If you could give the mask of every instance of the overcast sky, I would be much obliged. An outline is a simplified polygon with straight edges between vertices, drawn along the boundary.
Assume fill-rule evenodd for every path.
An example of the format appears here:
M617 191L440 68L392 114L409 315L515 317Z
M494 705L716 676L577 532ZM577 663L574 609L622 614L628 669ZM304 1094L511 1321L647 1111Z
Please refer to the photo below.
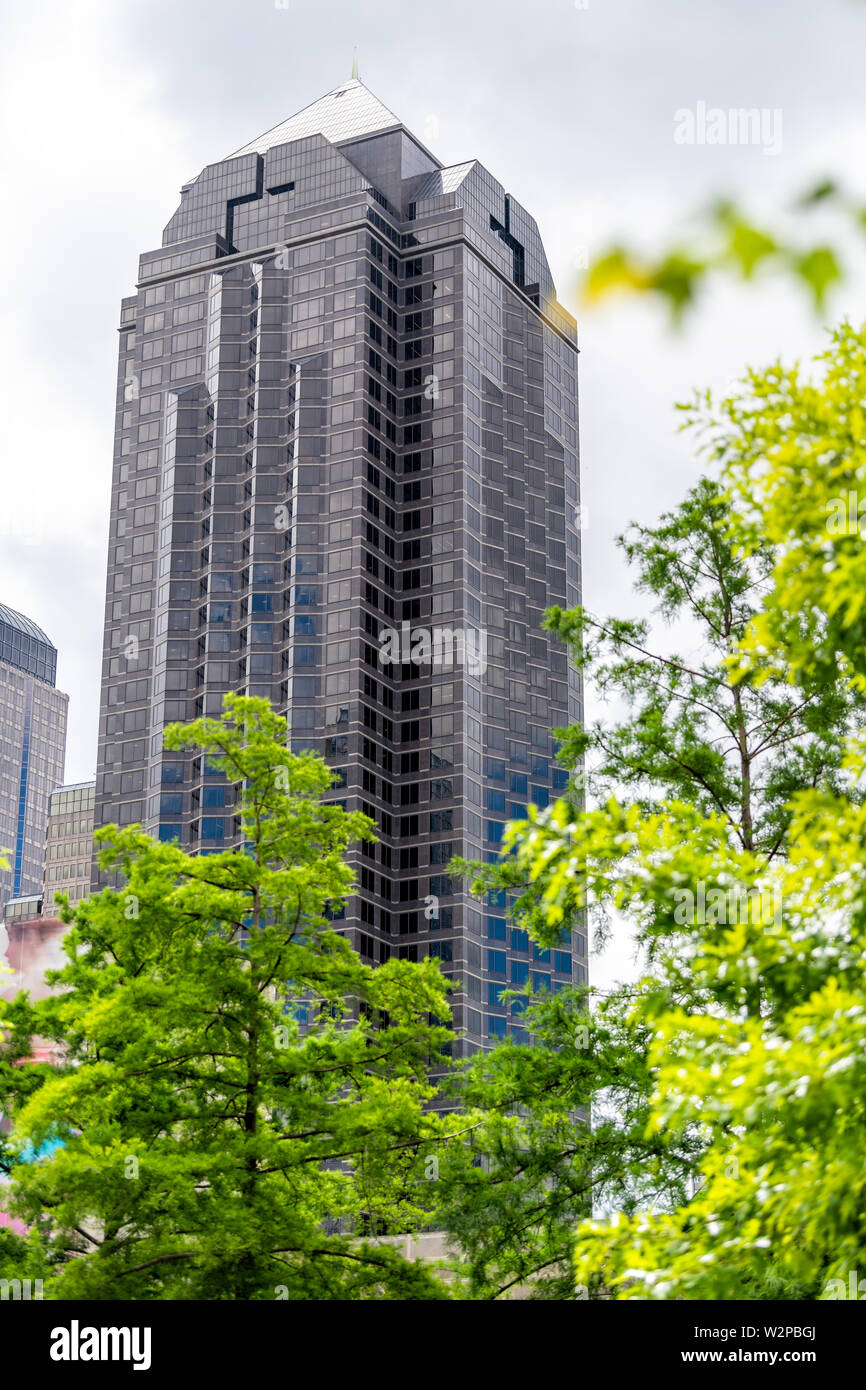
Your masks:
M75 781L94 775L119 301L133 290L138 253L158 247L184 181L346 79L357 44L361 79L447 164L476 157L537 217L561 300L575 312L577 265L619 235L652 247L688 225L689 216L721 192L733 192L770 215L821 174L862 175L866 137L862 66L866 42L866 5L850 0L684 0L439 0L435 5L309 0L7 0L0 8L0 157L4 194L0 293L6 440L0 520L0 599L41 624L59 648L58 684L71 695L66 778ZM723 384L749 363L810 354L821 346L823 328L790 286L770 283L756 291L717 284L678 337L655 306L615 306L579 317L582 469L590 522L584 536L585 600L599 611L626 610L629 585L611 538L632 519L650 521L696 477L697 468L671 407L698 386ZM767 155L760 146L681 145L674 141L675 112L699 104L781 111L781 150ZM832 316L862 315L863 280L855 280L831 304Z

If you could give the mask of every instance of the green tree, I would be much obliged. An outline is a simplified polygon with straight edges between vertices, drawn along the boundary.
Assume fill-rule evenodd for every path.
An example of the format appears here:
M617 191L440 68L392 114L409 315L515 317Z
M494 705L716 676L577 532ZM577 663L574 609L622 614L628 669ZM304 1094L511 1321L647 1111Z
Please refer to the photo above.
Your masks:
M503 1040L488 1054L475 1056L452 1082L453 1093L473 1117L468 1136L445 1146L437 1185L438 1219L462 1255L468 1297L487 1300L514 1297L551 1301L575 1297L571 1258L575 1223L590 1211L593 1200L612 1201L627 1210L635 1206L638 1192L646 1201L672 1201L672 1193L686 1195L696 1156L695 1137L687 1135L678 1147L646 1138L652 1083L645 1056L652 1031L630 1020L632 1002L626 989L597 1000L590 1012L590 991L575 989L552 996L513 996L525 1009L519 1019L531 1032L533 1047ZM594 1111L592 1129L585 1123L591 1103Z
M841 674L803 672L796 681L783 679L770 667L743 674L737 654L770 588L776 553L732 513L720 484L703 478L676 509L651 527L633 526L618 542L636 576L636 590L654 603L655 621L595 617L584 609L549 612L545 625L566 643L609 716L562 732L562 761L575 770L587 759L589 787L600 809L585 813L576 790L547 813L529 807L529 822L512 822L506 833L507 858L495 866L458 864L480 893L503 889L510 895L512 920L544 948L555 948L592 907L602 938L610 911L629 913L650 969L645 981L602 996L584 989L536 1001L527 1018L536 1044L529 1050L511 1042L471 1061L457 1092L484 1115L465 1149L450 1148L442 1189L444 1220L470 1261L471 1286L478 1297L497 1297L529 1279L535 1297L574 1297L569 1267L574 1224L594 1204L627 1213L638 1207L679 1208L692 1196L708 1135L695 1116L672 1137L653 1129L656 1016L667 1010L761 1017L788 1003L759 977L710 976L693 968L703 949L719 949L739 917L774 920L779 889L775 870L786 849L795 794L814 786L839 795L847 785L842 739L862 721L863 701ZM644 891L649 858L663 887ZM593 1128L574 1122L593 1106Z
M745 1001L757 980L774 1005L757 1016L746 1011L671 1007L669 1000L648 997L641 1012L655 1023L650 1061L655 1079L649 1132L674 1145L682 1132L700 1126L707 1139L694 1198L666 1212L640 1212L580 1225L576 1249L576 1278L621 1299L734 1299L770 1296L848 1298L852 1271L862 1272L866 1246L864 1161L866 1157L866 924L862 850L866 820L863 807L842 795L810 790L796 795L788 854L779 880L784 912L772 931L759 922L739 922L697 951L689 964L695 988L717 997L722 979L729 999ZM649 842L641 840L639 859L645 868L643 892L663 903L666 885ZM684 843L665 867L693 876L697 867ZM862 742L848 754L852 782L866 772L866 749ZM768 1295L768 1276L778 1281Z
M692 408L688 423L701 430L707 452L722 464L731 501L744 516L743 545L753 552L764 537L773 550L772 588L740 649L740 668L749 673L757 664L771 671L777 665L781 679L830 681L841 675L862 691L866 687L862 659L866 636L866 498L866 336L846 321L830 334L830 347L816 359L817 379L797 366L786 368L781 363L747 374L742 392L716 404L698 397Z
M332 775L316 755L286 750L286 726L263 700L226 696L224 717L166 729L167 748L198 748L237 790L244 849L191 857L176 844L155 842L138 828L99 830L102 867L122 875L123 887L107 889L77 910L64 944L68 962L52 978L59 992L35 1005L22 996L7 1010L0 1104L14 1117L12 1206L29 1223L32 1258L51 1264L45 1295L52 1298L223 1299L442 1298L450 1294L430 1268L404 1260L395 1247L368 1237L411 1229L430 1216L416 1172L446 1133L446 1123L428 1110L434 1091L426 1072L450 1037L444 980L434 962L392 961L373 971L327 921L352 889L353 876L343 859L350 842L373 836L368 818L321 802ZM20 1066L35 1032L64 1044L66 1062L57 1068ZM19 1162L25 1142L38 1154L36 1162ZM40 1158L43 1145L58 1139L63 1146Z
M712 452L725 464L724 483L749 511L720 519L743 563L759 563L766 580L756 612L719 660L719 672L738 685L758 724L765 691L775 701L786 682L798 729L796 761L782 753L782 775L763 778L751 845L719 795L689 797L675 784L652 806L642 795L625 805L614 796L584 815L565 800L507 832L514 878L531 884L536 930L549 938L590 899L606 897L634 914L640 933L651 941L653 967L636 991L630 1022L649 1030L648 1067L652 1082L646 1138L677 1150L689 1135L701 1139L695 1184L685 1201L580 1224L575 1273L580 1286L620 1298L845 1297L852 1271L863 1268L864 1244L866 897L862 861L866 743L859 731L866 653L858 632L862 559L847 533L828 535L827 501L842 478L860 482L864 332L837 332L817 384L776 368L752 375L741 400L702 407L693 420L709 428ZM702 887L720 895L700 922L681 922L682 899L698 900ZM805 709L826 711L842 699L837 750L823 720L802 726ZM742 905L741 885L766 890ZM643 676L639 700L654 705ZM577 633L585 639L588 623L578 615ZM606 747L622 754L622 739Z

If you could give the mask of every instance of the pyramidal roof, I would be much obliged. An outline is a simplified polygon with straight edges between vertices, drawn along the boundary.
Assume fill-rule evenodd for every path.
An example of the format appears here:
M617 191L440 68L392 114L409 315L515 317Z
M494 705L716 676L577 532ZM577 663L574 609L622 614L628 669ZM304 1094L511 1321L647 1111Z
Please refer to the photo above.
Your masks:
M227 157L232 158L252 153L263 154L272 147L317 134L335 143L400 127L402 123L359 79L352 78L240 149Z

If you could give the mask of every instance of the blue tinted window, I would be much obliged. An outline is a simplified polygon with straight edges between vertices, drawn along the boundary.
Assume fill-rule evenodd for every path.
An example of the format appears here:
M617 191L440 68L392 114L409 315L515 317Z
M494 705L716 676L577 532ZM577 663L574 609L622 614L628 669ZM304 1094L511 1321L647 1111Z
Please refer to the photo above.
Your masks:
M223 807L225 803L225 788L221 785L205 785L202 791L202 806L207 807Z
M533 988L534 992L550 991L550 977L547 973L533 972L532 978Z
M572 962L571 954L567 952L556 951L554 954L554 967L559 973L571 974Z
M316 636L316 617L311 615L295 615L294 622L294 629L295 635L299 635Z
M523 805L515 803L509 803L509 818L513 820L523 819L527 818L527 808Z
M529 946L528 934L525 930L513 928L511 934L511 943L513 951L528 952Z
M562 790L566 788L568 780L568 770L554 767L552 774L552 780L554 789L558 790Z
M228 593L232 592L233 586L233 576L231 572L225 573L216 572L210 576L209 589L210 593Z
M549 948L545 949L541 948L537 943L533 943L533 956L534 960L548 963L551 959L551 953Z
M273 612L273 594L263 593L261 594L254 594L251 596L250 609L250 613L269 613Z
M538 786L532 786L531 794L533 802L540 807L546 807L549 803L549 792L547 788Z
M504 823L495 821L487 821L487 840L494 843L499 843L503 840L504 827Z
M488 1036L502 1039L506 1037L507 1024L505 1018L492 1015L488 1017Z
M270 584L275 582L276 576L276 566L273 564L261 563L254 563L252 567L252 584Z
M224 817L203 817L201 823L201 839L222 840L224 837Z
M511 962L511 977L512 983L520 987L525 986L527 982L529 973L529 967L528 962L513 960Z
M488 950L488 970L492 973L504 975L506 970L506 952L497 950Z
M534 777L542 777L546 778L548 775L548 759L533 756L531 762L531 775Z
M509 781L510 791L523 796L527 795L527 778L526 774L511 772Z
M252 644L270 644L273 639L273 625L269 623L252 623L250 633L250 639Z
M505 918L489 917L487 921L487 938L506 941L506 925Z
M232 618L232 604L227 602L212 602L209 607L209 621L213 623L216 622L230 622Z
M160 841L178 841L180 837L181 826L177 825L160 825L158 835Z
M505 792L492 789L488 789L487 796L487 801L488 809L505 813Z
M315 666L317 659L317 648L313 646L295 646L292 658L294 667Z
M296 574L314 574L318 573L318 557L314 555L312 556L304 556L296 555L295 570Z
M487 777L495 780L504 781L505 777L505 762L499 760L487 758L485 761L485 773Z
M305 605L310 606L318 603L318 591L316 587L312 586L296 586L294 593L295 603L298 605Z
M162 783L181 783L183 780L183 771L184 765L181 763L163 763L162 768Z
M160 800L160 812L166 814L181 814L182 810L182 793L162 793Z
M502 1002L500 997L504 986L501 984L492 982L488 984L488 1006L492 1007L501 1006Z

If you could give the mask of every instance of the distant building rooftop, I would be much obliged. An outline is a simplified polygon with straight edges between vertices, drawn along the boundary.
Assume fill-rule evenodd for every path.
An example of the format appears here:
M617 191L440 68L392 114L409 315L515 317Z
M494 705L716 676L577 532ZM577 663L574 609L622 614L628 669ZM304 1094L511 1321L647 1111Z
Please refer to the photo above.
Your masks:
M43 630L28 617L0 603L0 660L16 668L45 681L53 686L56 678L57 650Z
M43 895L41 894L23 896L7 900L3 912L3 920L8 922L25 919L34 919L42 915L43 901Z

